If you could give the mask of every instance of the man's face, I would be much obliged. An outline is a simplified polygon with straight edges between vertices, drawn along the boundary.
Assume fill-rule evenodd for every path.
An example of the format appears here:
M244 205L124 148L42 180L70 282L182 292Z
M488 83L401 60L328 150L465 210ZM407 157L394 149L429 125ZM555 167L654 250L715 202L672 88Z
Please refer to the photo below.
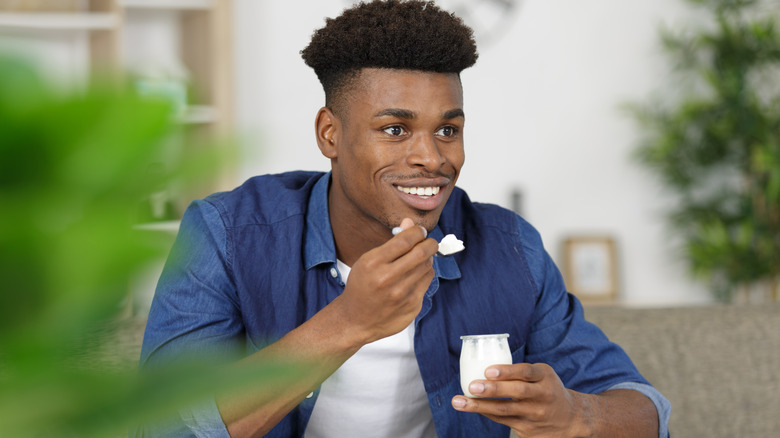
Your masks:
M435 227L445 203L453 189L464 161L463 133L464 121L462 90L459 76L451 74L385 69L364 69L344 101L343 110L338 115L340 129L335 136L332 160L333 180L330 193L331 218L350 221L349 226L386 233L407 216L430 231Z

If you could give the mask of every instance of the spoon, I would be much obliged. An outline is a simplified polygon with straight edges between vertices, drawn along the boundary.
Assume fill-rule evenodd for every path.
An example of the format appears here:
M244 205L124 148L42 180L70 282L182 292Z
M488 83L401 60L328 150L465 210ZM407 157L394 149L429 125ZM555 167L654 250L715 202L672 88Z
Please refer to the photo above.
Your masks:
M439 244L438 249L436 256L448 256L456 253L461 251L465 249L463 242L457 238L454 234L448 234L443 238ZM400 227L395 227L392 229L392 233L394 236L398 234L404 230Z

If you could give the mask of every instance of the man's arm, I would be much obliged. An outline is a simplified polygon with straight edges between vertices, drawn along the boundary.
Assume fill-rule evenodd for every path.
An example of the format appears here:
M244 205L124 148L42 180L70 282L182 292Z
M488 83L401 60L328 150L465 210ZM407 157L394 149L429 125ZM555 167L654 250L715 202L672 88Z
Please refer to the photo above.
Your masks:
M453 396L452 403L455 409L468 412L480 412L500 423L510 426L521 436L595 436L666 437L669 411L667 401L646 383L624 351L614 344L595 326L585 321L582 307L576 298L568 294L560 273L542 244L541 237L528 223L518 217L518 243L522 248L539 295L531 329L524 348L524 363L491 367L486 370L486 380L473 383L472 394L481 394L485 399L471 399L461 396ZM500 397L506 400L488 400L493 397Z
M245 337L240 305L233 292L234 288L227 266L226 230L219 212L209 202L197 201L185 211L177 239L160 280L147 323L141 357L141 368L151 370L194 356L238 367L249 366L277 360L291 365L288 379L271 382L264 378L255 385L247 385L245 394L223 392L205 403L181 409L179 417L143 425L138 434L168 436L173 427L179 433L186 433L186 428L198 436L249 436L270 430L363 344L394 334L407 326L419 312L424 294L433 276L432 256L438 247L434 239L425 239L425 232L410 221L404 224L406 230L373 252L367 253L353 265L346 289L332 302L309 320L279 340L249 357L241 359Z
M303 364L305 372L296 374L294 379L286 379L273 387L259 391L248 388L241 394L230 394L217 397L218 408L231 436L236 437L265 435L288 413L350 357L364 345L399 332L409 325L420 311L423 297L434 276L432 258L438 247L434 239L427 239L422 228L414 226L410 219L401 224L405 231L381 246L363 255L352 268L348 282L343 293L309 320L274 343L241 361L237 366L244 366L276 360Z
M658 436L658 413L652 401L638 391L623 389L608 390L600 394L587 394L566 389L552 368L544 364L494 365L486 370L486 380L475 380L468 389L474 394L484 398L471 399L464 396L455 396L452 401L453 407L458 411L479 413L497 422L507 425L520 437L599 437L654 438Z

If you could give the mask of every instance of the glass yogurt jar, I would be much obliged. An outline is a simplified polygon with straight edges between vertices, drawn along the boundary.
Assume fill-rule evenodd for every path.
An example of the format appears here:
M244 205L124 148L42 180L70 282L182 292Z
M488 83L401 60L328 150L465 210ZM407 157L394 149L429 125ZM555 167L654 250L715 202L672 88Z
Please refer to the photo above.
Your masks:
M512 358L508 343L509 333L499 334L479 335L461 336L462 344L462 348L460 358L460 365L461 387L464 393L467 397L476 398L468 389L471 382L475 380L485 380L484 372L488 366L499 364L512 364Z

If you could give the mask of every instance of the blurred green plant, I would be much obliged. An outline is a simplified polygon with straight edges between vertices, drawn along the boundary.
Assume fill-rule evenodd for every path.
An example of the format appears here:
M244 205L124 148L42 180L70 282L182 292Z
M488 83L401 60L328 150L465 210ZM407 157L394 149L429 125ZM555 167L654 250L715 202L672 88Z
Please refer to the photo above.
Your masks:
M670 215L672 230L682 238L686 258L694 275L707 282L718 300L731 301L736 291L762 284L769 287L776 300L780 275L780 35L778 25L780 6L776 1L747 0L685 0L702 9L709 22L696 28L675 31L661 30L661 36L665 49L675 65L678 82L667 89L672 101L633 105L628 107L646 134L637 154L642 162L657 173L670 191L679 197Z
M290 372L278 364L220 373L206 363L191 363L172 369L138 375L135 370L138 351L128 352L134 362L114 366L100 358L100 348L115 340L96 336L118 321L128 297L128 278L152 258L160 256L161 246L151 239L140 238L132 226L139 200L153 190L159 190L160 180L147 178L148 164L164 153L165 145L178 130L170 104L125 92L115 83L92 83L83 90L68 92L51 88L30 66L19 60L0 56L0 280L0 435L9 437L122 436L130 424L164 416L183 404L217 391L241 386L250 381L271 381ZM164 180L186 186L216 173L232 155L230 147L195 148L201 152L184 154L167 171Z

